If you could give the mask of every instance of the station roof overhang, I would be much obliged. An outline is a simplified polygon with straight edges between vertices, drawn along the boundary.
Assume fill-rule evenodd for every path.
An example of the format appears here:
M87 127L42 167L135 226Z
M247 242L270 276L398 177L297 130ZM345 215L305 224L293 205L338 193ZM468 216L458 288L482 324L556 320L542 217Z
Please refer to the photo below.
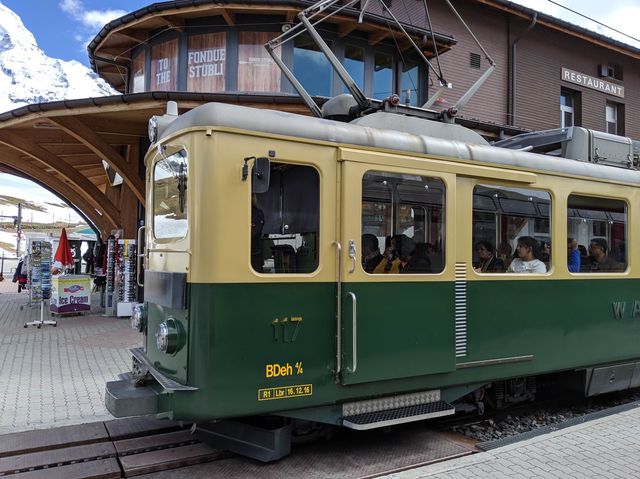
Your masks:
M178 101L180 114L206 102L236 103L262 108L269 108L307 114L307 108L298 97L243 94L203 94L183 92L153 92L32 104L0 114L0 171L30 179L56 194L77 211L105 237L114 229L123 229L123 207L134 208L135 204L122 205L108 190L111 186L104 165L105 163L124 180L119 189L127 188L144 207L145 201L144 181L140 169L140 158L146 151L140 151L148 145L148 121L151 116L165 114L168 100Z
M152 4L116 19L105 25L87 47L91 67L112 86L123 93L125 89L129 66L135 48L150 41L151 37L159 31L166 30L184 31L189 23L202 18L220 16L229 27L235 26L237 18L242 15L269 15L282 17L284 23L294 23L299 12L316 3L308 0L244 0L240 2L232 0L178 0ZM327 22L335 27L337 34L342 37L358 32L365 35L369 44L374 45L385 40L393 39L402 51L411 48L411 42L401 35L401 30L388 18L365 12L362 24L358 22L360 9L347 8L330 17ZM408 25L402 25L414 41L421 47L427 57L432 57L436 51L440 54L450 49L457 42L453 37ZM333 10L327 9L327 14Z

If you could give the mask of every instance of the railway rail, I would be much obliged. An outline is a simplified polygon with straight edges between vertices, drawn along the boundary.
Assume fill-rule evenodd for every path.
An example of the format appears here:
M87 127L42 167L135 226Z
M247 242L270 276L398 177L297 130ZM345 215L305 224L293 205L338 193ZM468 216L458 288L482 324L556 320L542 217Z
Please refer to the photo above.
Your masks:
M473 443L453 434L432 431L419 424L412 424L385 431L356 432L352 431L337 431L330 441L317 441L295 447L292 455L273 464L267 465L217 449L202 443L191 433L189 425L183 426L175 422L135 418L0 435L0 476L10 479L105 479L129 477L169 477L174 478L221 477L241 477L280 478L292 474L309 478L366 478L378 476L474 453Z

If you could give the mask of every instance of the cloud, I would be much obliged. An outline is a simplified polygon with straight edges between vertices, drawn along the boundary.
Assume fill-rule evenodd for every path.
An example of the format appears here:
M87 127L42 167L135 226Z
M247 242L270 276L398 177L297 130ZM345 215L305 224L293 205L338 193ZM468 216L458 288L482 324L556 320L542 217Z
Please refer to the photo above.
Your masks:
M59 4L61 10L68 14L74 19L82 24L87 29L94 31L100 30L103 26L112 20L126 14L126 11L117 9L95 10L86 9L81 0L61 0Z

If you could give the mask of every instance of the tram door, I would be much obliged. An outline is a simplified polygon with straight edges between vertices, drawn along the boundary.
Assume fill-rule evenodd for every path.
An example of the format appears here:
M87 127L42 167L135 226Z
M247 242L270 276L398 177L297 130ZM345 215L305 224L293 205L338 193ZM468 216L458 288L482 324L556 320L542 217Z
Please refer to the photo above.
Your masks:
M340 340L342 344L341 380L344 385L446 372L455 370L455 294L452 267L447 265L446 256L453 257L452 241L446 241L446 236L452 235L454 226L447 205L453 205L454 176L353 161L344 161L342 165L341 232L342 255L341 282L341 298L342 302ZM360 159L365 153L351 152L352 157Z

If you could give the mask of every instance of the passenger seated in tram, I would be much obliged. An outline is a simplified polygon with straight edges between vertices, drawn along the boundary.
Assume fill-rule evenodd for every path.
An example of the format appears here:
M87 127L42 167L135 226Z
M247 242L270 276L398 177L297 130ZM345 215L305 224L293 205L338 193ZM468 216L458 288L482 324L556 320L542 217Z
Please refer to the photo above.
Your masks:
M362 256L361 260L363 268L367 273L373 273L375 269L384 258L379 249L379 243L377 238L374 234L366 233L362 235Z
M541 253L538 241L534 238L527 236L522 236L517 240L516 253L517 257L512 261L506 273L521 273L533 274L546 273L547 269L545 265L541 260Z
M501 260L505 269L508 268L513 258L513 250L510 244L506 242L503 242L498 245L496 252L496 257Z
M608 255L608 244L606 239L602 238L592 238L589 247L589 256L582 268L582 272L619 272L624 271L625 266Z
M408 262L412 253L415 248L415 242L405 234L393 236L391 239L390 244L385 250L384 257L383 259L374 270L374 274L396 274L400 273Z
M411 256L401 272L404 274L427 274L433 272L432 263L429 257L429 249L430 245L427 243L417 243Z
M573 238L569 237L567 243L568 241L568 253L567 264L569 272L574 272L572 273L580 272L581 258L580 250L578 249L578 245L577 241Z
M474 269L477 273L498 272L504 272L504 265L503 261L495 256L495 251L493 246L489 241L481 240L476 243L475 248L476 254L479 260L477 265Z

